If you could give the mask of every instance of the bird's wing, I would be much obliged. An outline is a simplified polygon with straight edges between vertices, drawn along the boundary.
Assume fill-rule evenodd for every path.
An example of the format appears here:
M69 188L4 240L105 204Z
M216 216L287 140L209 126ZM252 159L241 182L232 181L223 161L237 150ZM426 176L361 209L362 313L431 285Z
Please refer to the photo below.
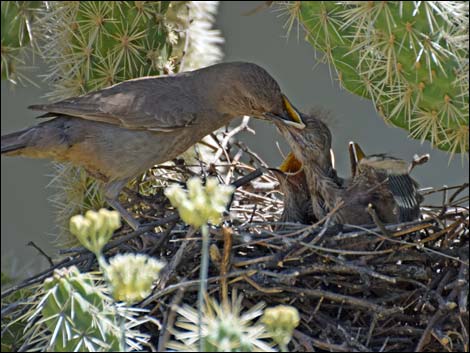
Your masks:
M50 113L61 114L118 125L130 129L145 129L159 131L169 131L190 125L195 121L198 114L211 109L206 97L209 92L201 92L201 88L207 87L206 83L193 79L193 74L189 72L171 76L147 77L126 81L104 89L81 96L63 100L55 103L29 106L30 109L45 111Z
M400 174L396 175L388 175L390 190L399 208L400 216L400 221L410 221L416 219L419 215L419 206L423 199L418 190L418 184L414 179L407 174Z

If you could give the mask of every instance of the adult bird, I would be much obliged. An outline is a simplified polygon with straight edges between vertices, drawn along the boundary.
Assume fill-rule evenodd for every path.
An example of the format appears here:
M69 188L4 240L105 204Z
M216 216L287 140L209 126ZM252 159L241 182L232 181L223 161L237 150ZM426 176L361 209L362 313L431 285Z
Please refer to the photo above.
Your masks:
M34 105L28 108L48 112L39 118L53 118L26 129L1 136L1 155L47 158L83 167L94 177L104 182L104 191L107 202L120 213L134 230L140 225L118 201L119 192L129 181L152 166L175 158L212 131L226 125L235 117L246 115L264 119L268 116L275 116L301 128L296 111L281 92L279 85L266 70L252 63L236 62L218 64L190 72L185 72L173 75L132 79L91 93L50 104Z
M321 219L337 206L338 210L332 215L334 223L349 224L364 224L371 223L372 219L367 210L369 204L374 205L380 220L386 223L392 223L416 218L419 213L419 205L420 201L416 182L409 177L408 162L384 155L374 155L358 159L356 174L349 180L344 180L338 177L333 167L330 153L331 145L331 132L325 123L317 117L301 114L301 118L306 128L299 129L294 126L283 123L281 119L273 117L274 122L289 144L296 158L301 162L310 193L313 212L317 219ZM403 209L403 206L411 206L410 209ZM408 204L410 199L414 200L413 204Z

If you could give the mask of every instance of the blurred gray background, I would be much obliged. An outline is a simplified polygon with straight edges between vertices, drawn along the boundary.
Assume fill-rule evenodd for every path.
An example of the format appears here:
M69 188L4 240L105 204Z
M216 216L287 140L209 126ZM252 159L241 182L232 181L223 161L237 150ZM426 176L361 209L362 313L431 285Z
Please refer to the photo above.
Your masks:
M224 52L226 61L249 61L263 66L280 84L283 91L300 110L307 111L315 107L322 107L331 113L329 124L334 138L333 145L336 155L336 163L341 175L349 174L348 164L347 145L350 139L360 143L366 153L389 153L409 161L414 154L431 153L431 162L416 169L413 174L423 187L460 184L468 180L468 159L462 164L459 154L450 163L448 154L432 149L429 143L408 139L406 131L386 125L376 113L371 103L347 92L340 90L336 82L332 81L328 66L315 63L313 48L304 41L302 32L298 41L295 27L287 40L284 26L286 19L269 9L247 16L243 15L264 2L221 2L216 27L221 29L225 38ZM26 245L31 240L52 254L54 224L53 210L47 198L52 193L46 187L50 180L51 167L48 161L17 158L1 158L1 227L2 271L15 274L37 273L46 263L36 250ZM47 89L17 87L13 89L2 81L1 86L1 130L2 134L32 125L36 114L26 109L28 105L45 100L41 98ZM271 165L276 166L282 161L276 145L277 140L286 154L288 149L282 138L272 126L267 123L252 119L250 125L256 129L256 137L248 133L243 135L244 140Z

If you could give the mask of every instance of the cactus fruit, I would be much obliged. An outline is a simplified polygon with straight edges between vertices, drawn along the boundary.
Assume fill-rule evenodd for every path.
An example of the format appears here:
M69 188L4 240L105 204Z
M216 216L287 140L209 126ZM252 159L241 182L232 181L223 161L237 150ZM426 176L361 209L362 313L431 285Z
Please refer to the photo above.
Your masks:
M351 92L372 100L378 112L389 123L408 130L412 138L427 140L440 149L468 156L469 119L468 110L468 2L454 1L426 1L420 2L398 1L322 1L318 2L298 1L284 3L285 10L289 12L290 18L288 22L290 28L295 18L301 23L306 32L306 39L318 50L324 53L324 59L335 69L340 84Z

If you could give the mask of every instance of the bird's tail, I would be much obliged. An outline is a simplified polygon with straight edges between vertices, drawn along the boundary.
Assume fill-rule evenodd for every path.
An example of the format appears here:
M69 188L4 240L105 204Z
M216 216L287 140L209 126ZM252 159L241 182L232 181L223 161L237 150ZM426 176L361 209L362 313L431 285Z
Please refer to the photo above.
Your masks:
M30 139L27 135L31 135L31 133L27 133L32 129L30 128L23 130L4 135L1 136L1 155L21 155L21 150L27 147Z
M58 135L56 129L47 122L15 132L1 136L1 152L2 156L21 156L33 158L50 158L54 151L51 148L57 140Z
M65 131L69 128L66 125L69 119L59 117L54 119L42 122L32 127L1 136L1 154L8 156L22 156L32 158L50 158L61 161L61 157L69 147L69 136Z

